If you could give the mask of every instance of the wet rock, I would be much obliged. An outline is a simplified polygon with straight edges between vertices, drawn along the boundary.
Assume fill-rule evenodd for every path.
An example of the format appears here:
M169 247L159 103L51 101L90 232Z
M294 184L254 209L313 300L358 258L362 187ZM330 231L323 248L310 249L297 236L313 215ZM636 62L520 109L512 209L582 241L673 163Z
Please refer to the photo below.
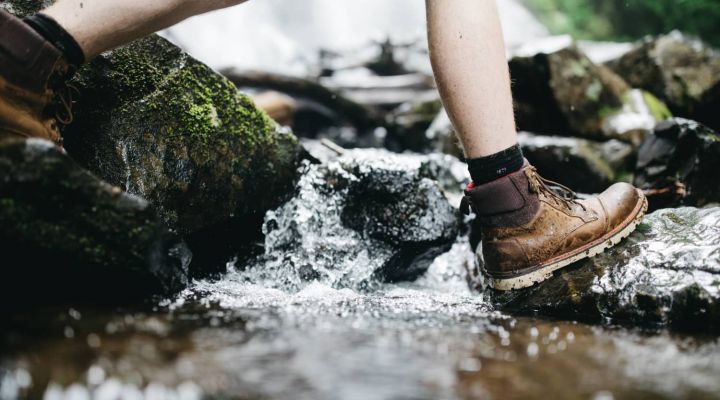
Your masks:
M0 3L0 7L15 15L22 17L32 14L42 9L51 5L54 2L50 0L2 0Z
M398 107L388 115L388 121L390 128L385 141L385 147L397 151L409 151L425 153L436 151L441 145L436 139L440 135L431 137L426 132L436 118L438 114L442 109L442 104L437 94L433 93L431 96L421 97L409 102L407 102Z
M4 142L0 147L0 250L2 254L3 278L0 283L0 296L18 306L38 300L91 299L110 303L130 299L138 299L153 294L169 294L184 288L187 282L187 273L191 255L184 243L167 230L146 200L122 192L119 188L109 185L83 169L49 142L37 139Z
M264 112L257 109L250 98L237 92L233 84L158 36L152 36L100 56L80 71L74 83L80 90L80 99L76 107L76 120L66 132L67 150L77 161L109 182L148 199L158 208L165 221L173 228L184 233L192 233L232 219L257 219L268 209L280 203L283 195L292 189L298 151L296 139L292 135L279 130Z
M632 85L649 91L666 102L676 115L696 120L716 129L720 129L720 116L717 111L720 107L720 53L708 47L701 42L675 31L669 34L656 37L649 37L637 44L635 48L618 59L607 63L610 67Z
M648 136L639 150L634 182L636 186L646 190L650 203L650 207L654 209L681 205L702 206L720 201L720 188L717 174L720 169L720 134L694 121L678 118L665 121L657 126L653 135Z
M365 135L384 123L384 114L373 108L355 102L347 98L337 91L332 90L312 80L264 72L252 71L246 71L229 68L221 72L240 88L249 90L260 91L272 90L290 96L296 104L292 128L297 135L311 138L326 137L343 145L354 145L363 141ZM341 129L348 131L341 134L331 131ZM333 137L334 132L337 136Z
M280 128L244 94L240 94L232 83L158 36L151 36L100 56L81 69L73 83L81 91L75 110L75 122L65 131L66 147L69 154L83 166L110 183L149 200L167 225L187 237L196 256L193 272L222 272L228 256L246 244L260 238L263 212L280 204L294 186L300 149L296 139L288 130Z
M580 263L576 268L562 270L549 280L529 289L505 293L487 292L497 306L509 312L539 315L562 319L583 320L612 324L621 323L652 327L669 326L677 329L716 332L720 332L720 208L699 209L693 208L662 209L647 216L636 232L620 244L600 255Z
M604 66L595 64L569 39L562 41L555 39L548 43L534 43L518 50L510 62L510 70L514 82L513 91L516 103L517 120L520 129L545 134L557 134L603 140L614 138L636 144L652 129L656 122L669 117L669 112L663 104L649 93L631 89L624 80Z
M437 115L430 125L425 133L425 136L432 145L433 151L447 154L464 159L464 151L457 137L453 126L446 111L443 108Z
M633 167L635 155L632 145L616 140L612 140L605 142L598 142L577 138L537 135L525 132L521 132L518 137L524 156L542 173L544 177L558 182L582 193L595 193L603 191L613 182L627 178Z
M434 257L448 249L457 235L459 223L455 209L451 206L436 182L425 177L433 173L428 166L421 172L422 166L428 159L422 156L400 155L374 150L354 150L326 164L308 165L299 182L296 195L281 207L267 214L263 230L266 235L264 255L247 267L254 281L264 281L271 285L293 290L302 288L310 281L317 280L335 287L365 288L379 279L389 281L413 279L426 269Z

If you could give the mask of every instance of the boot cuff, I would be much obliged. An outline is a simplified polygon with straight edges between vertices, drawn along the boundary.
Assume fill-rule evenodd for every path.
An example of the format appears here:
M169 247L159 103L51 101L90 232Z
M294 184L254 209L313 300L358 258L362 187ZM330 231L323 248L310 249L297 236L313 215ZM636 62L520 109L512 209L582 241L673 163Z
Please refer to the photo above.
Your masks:
M470 186L465 192L464 201L471 206L483 226L491 227L510 227L523 225L531 221L539 211L539 201L538 196L530 191L529 181L525 171L530 165L527 161L520 170L488 183L476 186Z

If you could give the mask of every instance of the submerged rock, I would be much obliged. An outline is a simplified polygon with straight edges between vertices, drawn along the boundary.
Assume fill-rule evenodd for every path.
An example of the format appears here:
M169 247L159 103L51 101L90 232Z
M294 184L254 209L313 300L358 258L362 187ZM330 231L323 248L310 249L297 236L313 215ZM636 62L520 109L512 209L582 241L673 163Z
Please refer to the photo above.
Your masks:
M551 179L582 193L596 193L605 190L611 183L626 178L632 168L635 155L632 146L617 140L612 140L605 142L598 142L577 138L535 135L527 132L521 132L518 137L524 155L547 179Z
M699 206L720 202L720 186L717 174L720 169L720 134L694 121L677 118L659 124L652 135L648 136L639 150L634 182L636 186L646 190L652 209L682 205Z
M720 116L717 111L720 107L720 53L708 47L698 40L687 37L676 31L669 34L647 38L638 44L635 48L618 59L607 63L610 67L632 85L649 91L665 101L675 114L699 121L715 129L720 129Z
M263 229L265 234L265 254L247 266L246 273L253 274L253 281L264 281L271 285L293 290L301 288L311 281L318 280L336 287L362 288L379 279L389 281L413 279L420 275L436 256L450 247L458 233L459 222L455 208L451 206L436 182L425 177L432 173L432 168L423 165L428 159L422 156L400 155L374 150L354 150L327 164L307 165L299 182L296 195L278 209L268 212Z
M13 299L15 306L37 300L90 299L108 302L142 298L152 294L168 294L183 289L186 285L190 253L182 241L167 230L146 201L105 183L79 166L49 142L37 139L8 141L0 144L0 250L2 254L3 276L0 285L0 296Z
M666 107L649 93L631 89L624 80L604 66L595 64L569 39L559 42L530 44L524 48L519 49L510 62L510 71L514 82L513 91L516 104L517 121L520 129L539 133L568 135L601 140L612 138L638 144L657 122L670 116Z
M489 295L497 306L509 312L609 323L624 323L650 327L669 326L677 329L716 332L720 332L720 208L700 209L692 208L663 209L647 216L635 233L618 245L602 254L580 263L577 268L562 270L549 280L529 289L503 293L488 291Z

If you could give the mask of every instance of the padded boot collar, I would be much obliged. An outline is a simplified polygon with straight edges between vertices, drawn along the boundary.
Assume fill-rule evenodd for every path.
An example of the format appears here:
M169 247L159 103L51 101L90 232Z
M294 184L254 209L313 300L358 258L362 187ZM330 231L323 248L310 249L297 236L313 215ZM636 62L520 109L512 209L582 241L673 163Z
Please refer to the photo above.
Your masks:
M69 72L69 67L60 51L29 26L20 19L1 9L0 10L0 61L0 74L10 83L22 89L39 94L44 93L56 75L63 75L58 77L59 80L64 80Z
M472 208L482 226L493 227L515 227L529 223L537 214L539 210L539 202L538 195L530 191L530 184L525 170L531 167L525 159L525 163L520 170L493 181L477 186L470 185L466 190L461 207L466 214Z

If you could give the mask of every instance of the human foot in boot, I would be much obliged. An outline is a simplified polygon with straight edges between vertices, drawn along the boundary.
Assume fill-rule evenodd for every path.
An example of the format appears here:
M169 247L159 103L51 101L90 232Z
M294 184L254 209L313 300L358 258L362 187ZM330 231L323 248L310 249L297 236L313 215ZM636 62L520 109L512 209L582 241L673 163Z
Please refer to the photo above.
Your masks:
M71 93L66 83L71 69L60 51L23 21L0 9L0 141L11 137L35 137L47 139L61 145L60 125L70 123L72 119L70 108L72 104Z
M647 201L641 191L626 183L616 183L597 196L588 199L578 200L570 189L542 178L527 161L520 170L498 179L478 186L470 185L466 191L463 202L467 211L470 206L477 216L482 230L482 257L479 261L481 272L486 276L491 287L500 290L510 290L528 287L552 277L553 272L581 259L598 254L618 243L635 229L647 210Z

